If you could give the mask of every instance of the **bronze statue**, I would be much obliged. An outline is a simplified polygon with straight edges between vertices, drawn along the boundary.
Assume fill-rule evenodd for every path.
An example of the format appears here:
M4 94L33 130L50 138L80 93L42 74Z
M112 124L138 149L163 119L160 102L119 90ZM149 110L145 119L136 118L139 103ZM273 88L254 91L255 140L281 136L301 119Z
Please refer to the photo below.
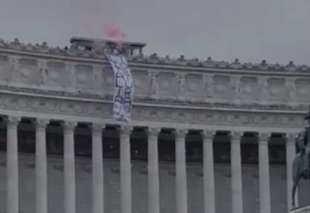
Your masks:
M301 179L310 179L310 107L308 113L305 117L305 121L307 122L307 125L304 130L300 133L298 135L296 139L296 143L297 155L294 160L293 163L293 178L294 184L293 182L292 197L292 203L293 209L295 206L295 196L296 190Z

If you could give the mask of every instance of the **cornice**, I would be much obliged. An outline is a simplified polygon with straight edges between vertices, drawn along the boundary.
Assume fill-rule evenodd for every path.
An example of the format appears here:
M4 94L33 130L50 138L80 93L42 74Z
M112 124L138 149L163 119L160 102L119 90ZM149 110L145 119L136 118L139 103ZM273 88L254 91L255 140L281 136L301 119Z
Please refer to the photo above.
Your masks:
M279 75L294 74L292 75L301 74L310 74L310 66L304 65L296 65L291 60L287 65L273 64L267 63L265 59L259 63L242 63L236 58L233 62L215 61L209 56L206 60L192 59L186 59L183 55L176 59L170 58L169 56L161 57L155 53L149 56L140 55L136 56L132 56L128 58L129 62L134 66L147 66L147 67L183 70L208 71L224 72L258 73ZM88 51L76 49L72 47L67 48L53 47L49 47L46 42L39 44L26 44L22 43L16 38L13 42L6 42L0 39L0 52L4 52L13 54L24 55L46 58L51 58L63 60L68 60L91 63L107 63L104 55L94 51Z

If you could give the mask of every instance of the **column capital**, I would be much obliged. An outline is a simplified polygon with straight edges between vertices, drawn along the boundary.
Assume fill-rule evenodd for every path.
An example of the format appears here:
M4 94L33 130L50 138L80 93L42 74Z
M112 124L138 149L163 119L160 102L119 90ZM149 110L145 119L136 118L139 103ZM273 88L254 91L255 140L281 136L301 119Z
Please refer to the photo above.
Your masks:
M77 122L71 121L65 121L64 120L63 125L64 130L73 131L77 124Z
M120 126L119 130L120 132L120 134L127 135L129 135L130 136L132 132L133 128L133 126L125 125L127 126Z
M45 127L49 124L50 120L48 119L36 119L35 122L36 128L47 128Z
M295 142L299 134L300 133L294 132L290 133L287 133L285 134L286 144L295 144Z
M101 132L103 128L104 129L105 128L105 124L103 123L92 123L91 126L92 131L95 132Z
M185 140L186 135L188 131L189 130L181 129L176 129L174 130L175 136L175 138L184 138Z
M216 131L214 130L204 130L203 129L202 134L203 139L208 139L203 141L207 142L214 142L212 141L216 133Z
M268 142L269 139L271 135L271 132L259 132L258 135L259 142Z
M287 144L294 144L296 139L297 139L297 138L299 134L300 133L286 133L285 137L287 142Z
M243 134L243 132L239 131L233 131L229 133L231 134L230 135L232 142L236 142L239 143Z
M21 120L21 117L13 116L8 116L6 120L7 120L7 124L10 126L17 126Z
M147 131L149 137L150 136L154 136L158 137L159 132L160 134L161 128L159 128L149 127Z

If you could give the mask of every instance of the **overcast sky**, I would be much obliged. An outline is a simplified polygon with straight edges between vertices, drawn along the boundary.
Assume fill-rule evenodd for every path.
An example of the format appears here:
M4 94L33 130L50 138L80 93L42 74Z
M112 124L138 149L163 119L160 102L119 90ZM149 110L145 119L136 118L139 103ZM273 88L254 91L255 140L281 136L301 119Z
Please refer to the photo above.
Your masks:
M39 42L46 41L52 46L58 45L62 46L69 45L69 37L76 36L103 38L104 34L103 26L110 23L120 25L126 36L126 40L143 42L147 43L146 53L156 52L164 56L168 54L175 57L183 54L188 58L197 57L203 59L209 56L216 60L232 61L237 57L243 62L259 62L265 58L268 62L286 64L291 60L298 64L310 64L310 0L0 0L0 39L11 40L16 37L25 42Z

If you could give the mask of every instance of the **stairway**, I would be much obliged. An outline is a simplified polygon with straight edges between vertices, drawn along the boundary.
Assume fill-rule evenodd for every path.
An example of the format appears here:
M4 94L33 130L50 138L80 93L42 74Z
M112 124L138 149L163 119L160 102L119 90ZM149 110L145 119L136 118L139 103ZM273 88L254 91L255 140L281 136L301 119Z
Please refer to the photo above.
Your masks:
M303 207L295 209L290 211L289 213L310 213L310 206L305 206L307 207Z

